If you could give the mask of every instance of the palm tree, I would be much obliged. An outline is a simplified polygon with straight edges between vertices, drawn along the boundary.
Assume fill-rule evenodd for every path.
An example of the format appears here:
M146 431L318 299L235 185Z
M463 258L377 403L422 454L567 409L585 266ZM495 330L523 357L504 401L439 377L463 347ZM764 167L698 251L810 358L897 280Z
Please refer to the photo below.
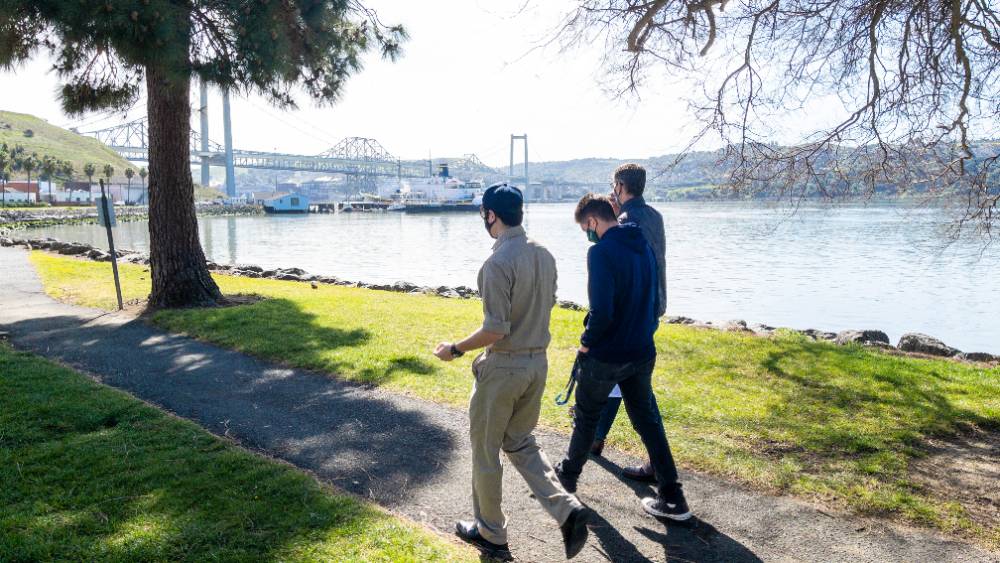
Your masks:
M141 197L144 193L148 204L148 193L146 193L146 186L145 181L148 174L146 167L141 167L139 170L139 174L142 181L142 192Z
M75 172L73 163L70 161L60 161L58 174L64 179L64 190L68 189L71 200L73 190L71 185Z
M38 158L37 153L33 152L22 160L21 168L27 173L27 182L28 186L27 188L30 194L31 172L34 170L38 169L40 162ZM36 201L40 201L40 197L36 195Z
M41 174L48 180L48 195L49 203L52 203L52 183L54 175L59 171L60 165L59 161L53 157L46 155L42 158L41 165Z
M125 169L124 173L127 179L127 192L126 199L125 203L128 204L131 196L130 189L131 181L135 173L133 168L130 167Z
M16 145L11 149L9 149L9 172L6 176L5 183L10 180L11 175L16 175L16 173L22 170L25 157L24 152L25 154L24 148L20 145Z
M0 144L0 206L6 207L6 178L9 168L11 160L10 151L7 144L5 143Z
M114 167L110 164L105 164L102 169L103 173L107 180L107 188L108 186L107 197L109 198L109 202L113 202L114 200L111 193L111 179L114 173Z
M2 197L3 206L6 206L6 189L5 184L9 181L10 177L10 166L8 162L7 168L0 169L0 182L3 186L3 199Z
M92 194L92 187L93 179L92 181L93 176L96 172L96 166L92 163L87 162L84 166L83 170L88 179L88 192Z

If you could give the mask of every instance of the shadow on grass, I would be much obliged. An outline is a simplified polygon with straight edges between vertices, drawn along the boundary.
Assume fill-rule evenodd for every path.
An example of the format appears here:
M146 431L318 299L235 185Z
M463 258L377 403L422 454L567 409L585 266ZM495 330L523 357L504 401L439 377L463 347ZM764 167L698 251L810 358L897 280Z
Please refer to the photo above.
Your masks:
M794 433L799 443L815 455L872 454L886 449L900 450L918 445L924 437L953 433L964 424L995 426L998 421L953 403L955 398L977 394L988 395L986 388L976 389L981 383L970 379L962 382L954 380L960 375L941 373L946 367L933 363L899 359L856 347L833 347L783 341L760 362L760 369L786 383L771 388L782 397L778 404L761 423L766 427L777 428Z
M391 517L346 496L326 494L311 477L224 444L193 425L169 417L129 397L99 387L67 370L0 349L0 410L5 429L0 454L0 521L5 532L0 535L0 559L17 561L76 559L125 561L144 560L264 560L307 558L361 560L367 557L419 560L444 557L433 541L417 540ZM144 379L160 375L168 384L177 383L170 373L154 374L151 369L134 375ZM198 375L209 376L205 366Z
M165 333L137 321L123 323L110 318L107 322L61 316L26 320L7 326L20 346L34 349L99 375L100 381L125 390L248 447L263 450L317 473L340 487L391 506L406 502L406 491L421 488L436 477L429 469L440 465L442 452L455 450L458 440L440 421L401 402L322 375L274 366L240 353ZM340 365L321 354L325 351L351 349L369 341L367 332L315 326L310 315L299 310L291 301L272 300L241 308L169 312L173 315L198 314L204 317L205 331L229 323L229 333L263 356L279 358L286 341L300 357L322 357L326 365ZM430 368L419 359L406 356L389 359L389 367L376 375L387 377L401 370L427 372ZM292 338L273 338L285 326L301 327ZM264 307L267 314L241 310ZM266 327L253 326L255 322L272 323ZM57 351L50 348L53 341L60 343ZM415 444L429 444L435 447L411 447Z
M381 385L400 375L428 375L435 372L434 366L420 358L391 349L371 347L372 335L366 328L342 328L324 325L315 314L303 310L296 301L280 298L271 298L249 305L223 308L162 311L153 316L153 323L175 332L181 332L259 357L284 364L341 375L364 384Z

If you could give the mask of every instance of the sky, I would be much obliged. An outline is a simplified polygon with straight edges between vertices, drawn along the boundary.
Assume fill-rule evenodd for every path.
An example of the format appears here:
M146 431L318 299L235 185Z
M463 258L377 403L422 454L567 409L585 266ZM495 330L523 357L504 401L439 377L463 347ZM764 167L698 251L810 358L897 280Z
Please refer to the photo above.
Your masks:
M350 79L341 100L334 107L317 107L302 95L300 109L284 113L258 97L232 97L234 147L241 149L317 155L347 136L376 138L391 154L404 159L423 159L429 155L456 157L472 152L491 165L507 164L510 134L527 134L532 162L592 157L641 158L683 150L697 127L688 110L687 96L693 89L681 81L654 80L641 93L642 98L614 98L600 67L603 44L586 46L567 52L545 45L574 4L572 0L441 0L430 1L369 0L385 23L403 23L410 36L401 58L394 63L371 56L362 72ZM0 83L15 80L32 86L2 90L0 108L37 115L59 126L75 126L83 132L141 117L146 112L142 103L125 114L67 117L61 112L56 94L58 83L43 53L20 68L0 74ZM222 142L221 96L214 90L209 97L210 138Z

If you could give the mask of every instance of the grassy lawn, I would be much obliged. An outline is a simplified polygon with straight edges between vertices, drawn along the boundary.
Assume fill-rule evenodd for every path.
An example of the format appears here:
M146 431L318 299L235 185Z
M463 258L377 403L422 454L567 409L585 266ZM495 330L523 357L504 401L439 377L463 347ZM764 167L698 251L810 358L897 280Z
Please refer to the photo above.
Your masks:
M125 394L100 385L68 369L0 343L0 561L78 560L83 561L257 561L267 559L290 561L381 561L476 560L471 552L354 497L333 491L289 466L263 458L226 443L192 423L176 419Z
M802 495L870 514L887 515L976 538L1000 547L1000 523L973 519L958 501L936 495L912 476L911 464L923 454L921 446L927 438L951 435L970 425L993 430L1000 428L1000 369L986 369L953 362L896 357L860 347L841 347L792 334L764 338L668 325L657 334L659 357L654 383L675 455L684 467L715 473L767 490ZM290 365L319 370L459 407L465 407L471 389L470 356L449 364L438 362L429 352L435 343L463 336L481 323L480 302L329 286L311 289L309 284L217 276L224 293L255 293L269 298L255 304L229 308L159 312L151 320L159 326ZM31 256L53 296L101 308L112 308L114 301L109 265L35 253ZM568 432L570 428L566 410L553 404L572 363L583 314L558 308L553 315L549 386L542 413L543 425ZM149 290L148 274L142 267L126 265L122 268L126 298L142 298ZM610 441L619 448L641 456L643 449L623 414L613 430Z

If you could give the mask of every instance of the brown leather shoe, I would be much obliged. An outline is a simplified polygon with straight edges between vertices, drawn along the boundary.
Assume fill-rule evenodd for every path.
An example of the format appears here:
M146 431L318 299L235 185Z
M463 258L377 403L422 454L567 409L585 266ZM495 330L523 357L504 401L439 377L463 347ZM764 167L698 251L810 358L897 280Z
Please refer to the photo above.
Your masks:
M599 458L602 454L605 443L604 440L595 440L590 450L591 454Z
M629 479L641 482L652 483L656 483L657 481L655 474L650 463L648 461L644 464L635 466L629 466L622 469L622 476Z

